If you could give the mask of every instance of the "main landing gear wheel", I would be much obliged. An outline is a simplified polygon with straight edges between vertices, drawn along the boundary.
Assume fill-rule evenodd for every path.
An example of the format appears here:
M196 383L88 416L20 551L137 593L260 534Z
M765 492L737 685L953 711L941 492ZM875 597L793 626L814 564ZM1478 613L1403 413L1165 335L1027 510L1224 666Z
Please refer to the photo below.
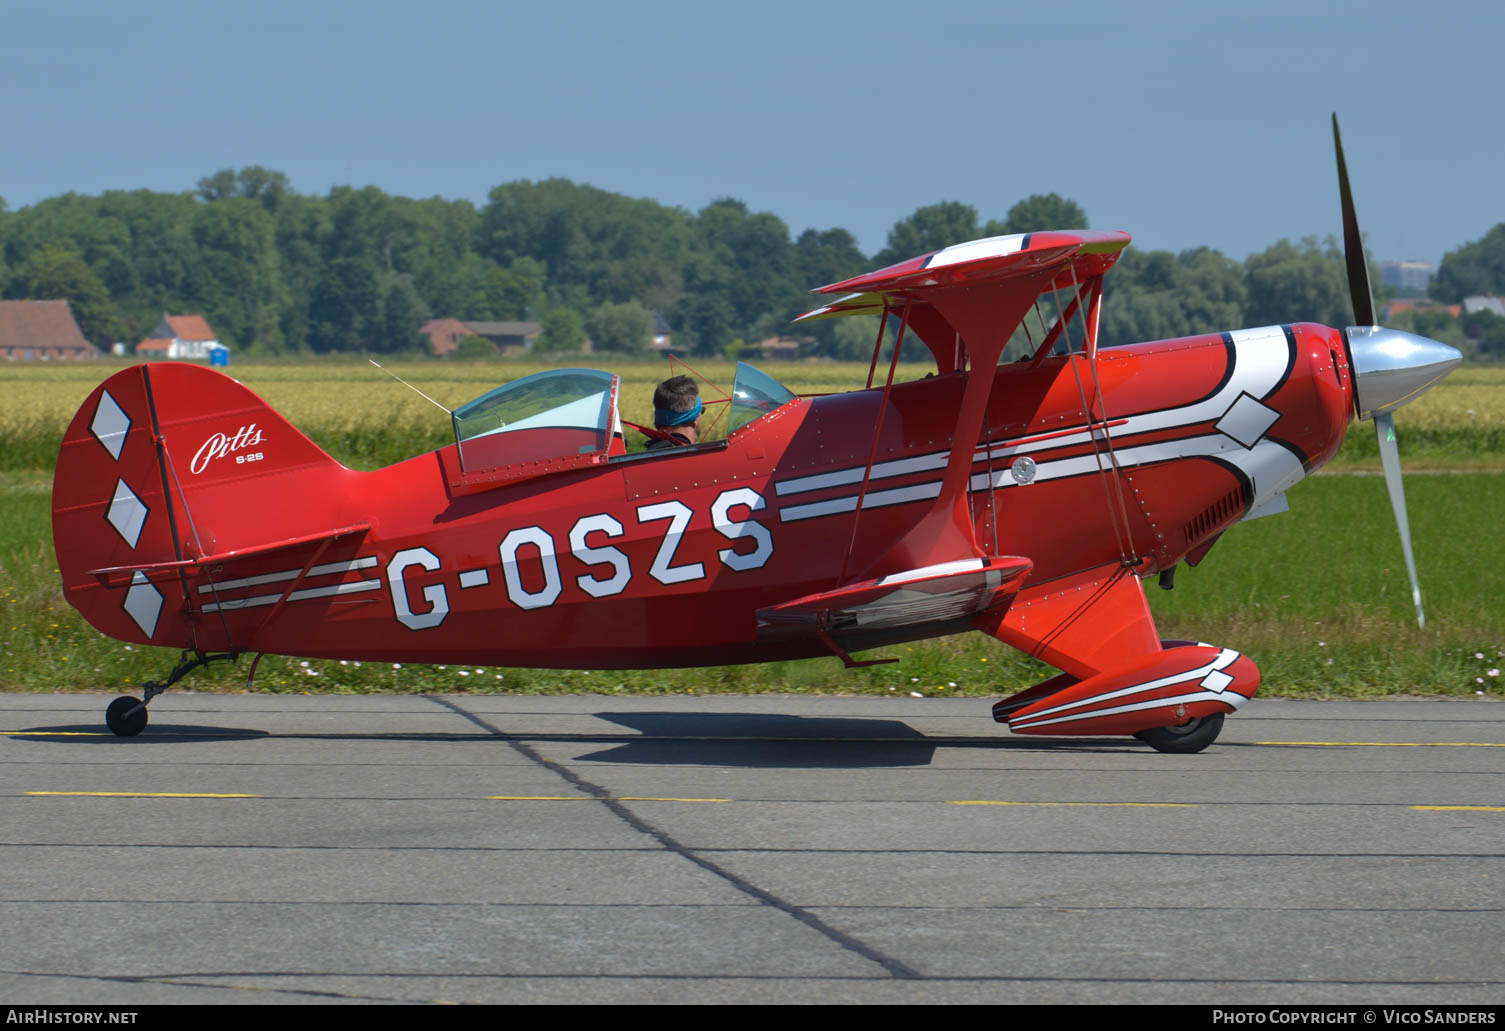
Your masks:
M1138 732L1133 736L1161 752L1184 754L1200 752L1217 738L1223 726L1224 715L1220 713L1195 719L1183 725L1149 729Z
M128 737L139 735L148 723L148 715L146 705L142 700L131 696L121 696L114 700L107 708L105 719L108 727L115 735Z

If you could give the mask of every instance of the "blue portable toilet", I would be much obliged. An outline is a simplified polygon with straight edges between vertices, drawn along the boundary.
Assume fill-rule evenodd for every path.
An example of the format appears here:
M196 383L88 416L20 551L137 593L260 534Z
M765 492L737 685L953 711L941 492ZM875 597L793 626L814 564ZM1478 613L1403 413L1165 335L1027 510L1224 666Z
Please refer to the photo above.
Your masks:
M228 366L230 363L230 358L229 349L223 345L220 345L209 348L209 364L212 366Z

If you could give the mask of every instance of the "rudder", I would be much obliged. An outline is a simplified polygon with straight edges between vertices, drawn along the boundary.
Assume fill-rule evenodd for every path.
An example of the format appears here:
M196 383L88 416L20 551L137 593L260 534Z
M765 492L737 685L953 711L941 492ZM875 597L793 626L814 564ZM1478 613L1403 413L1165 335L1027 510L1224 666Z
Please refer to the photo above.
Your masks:
M53 538L66 599L98 630L118 639L174 648L227 647L222 640L206 646L188 603L189 581L183 567L196 558L292 533L335 517L331 474L351 474L250 391L227 376L199 366L176 362L134 366L109 377L82 405L65 433L53 478ZM294 512L278 511L277 498L253 493L256 480L289 474L295 484L309 479Z

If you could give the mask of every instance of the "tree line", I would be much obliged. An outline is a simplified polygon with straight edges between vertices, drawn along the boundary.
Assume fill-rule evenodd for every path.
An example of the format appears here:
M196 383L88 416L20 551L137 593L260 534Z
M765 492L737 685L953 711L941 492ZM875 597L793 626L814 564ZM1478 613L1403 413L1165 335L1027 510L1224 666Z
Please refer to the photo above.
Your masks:
M140 341L165 311L203 313L226 343L249 355L361 351L408 354L424 348L417 326L432 315L471 321L537 320L545 327L538 347L568 351L588 334L597 348L629 353L646 348L652 312L662 313L686 353L718 354L784 331L790 318L814 305L809 289L960 241L1007 233L1088 227L1087 214L1074 202L1053 194L1029 197L985 222L973 206L948 201L922 207L894 224L883 251L866 256L845 228L808 229L795 238L782 218L726 197L693 212L563 179L508 182L491 189L487 202L392 196L375 187L335 187L323 196L299 194L282 173L257 166L217 172L181 194L142 190L56 196L12 212L0 198L0 292L8 299L68 299L85 336L97 343ZM1307 320L1342 326L1352 320L1341 254L1332 239L1281 240L1241 263L1207 247L1177 253L1129 249L1107 280L1100 335L1106 345L1254 325ZM1440 302L1476 293L1505 294L1504 223L1445 257L1432 289ZM1433 312L1410 315L1408 326L1482 353L1505 356L1505 322L1488 315L1459 320ZM871 348L871 329L839 320L812 325L812 352L837 357L862 356Z

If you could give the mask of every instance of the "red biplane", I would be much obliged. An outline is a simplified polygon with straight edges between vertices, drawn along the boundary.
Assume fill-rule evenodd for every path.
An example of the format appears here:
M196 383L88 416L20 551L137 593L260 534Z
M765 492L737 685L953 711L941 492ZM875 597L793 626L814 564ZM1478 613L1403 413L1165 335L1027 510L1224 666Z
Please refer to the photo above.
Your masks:
M344 468L234 379L191 364L159 363L119 371L90 395L68 428L57 464L53 508L55 544L66 596L98 630L125 641L183 649L183 660L164 682L110 704L106 722L117 735L140 733L151 698L199 664L252 652L312 657L593 669L715 665L850 653L892 643L979 629L1058 668L1061 674L994 705L994 717L1022 735L1136 735L1161 751L1200 751L1260 684L1255 663L1230 647L1159 639L1141 582L1198 562L1233 523L1285 510L1285 492L1336 453L1351 417L1374 418L1415 588L1390 412L1447 375L1461 356L1442 344L1378 326L1339 146L1346 249L1358 328L1299 323L1099 349L1096 334L1104 277L1130 240L1123 232L1039 232L966 242L819 290L833 298L802 320L870 312L882 319L866 390L800 398L754 367L738 365L726 439L635 454L623 453L615 374L562 368L510 382L453 411L455 444L375 472ZM879 353L891 339L929 350L935 374L896 384L897 345L883 377Z

